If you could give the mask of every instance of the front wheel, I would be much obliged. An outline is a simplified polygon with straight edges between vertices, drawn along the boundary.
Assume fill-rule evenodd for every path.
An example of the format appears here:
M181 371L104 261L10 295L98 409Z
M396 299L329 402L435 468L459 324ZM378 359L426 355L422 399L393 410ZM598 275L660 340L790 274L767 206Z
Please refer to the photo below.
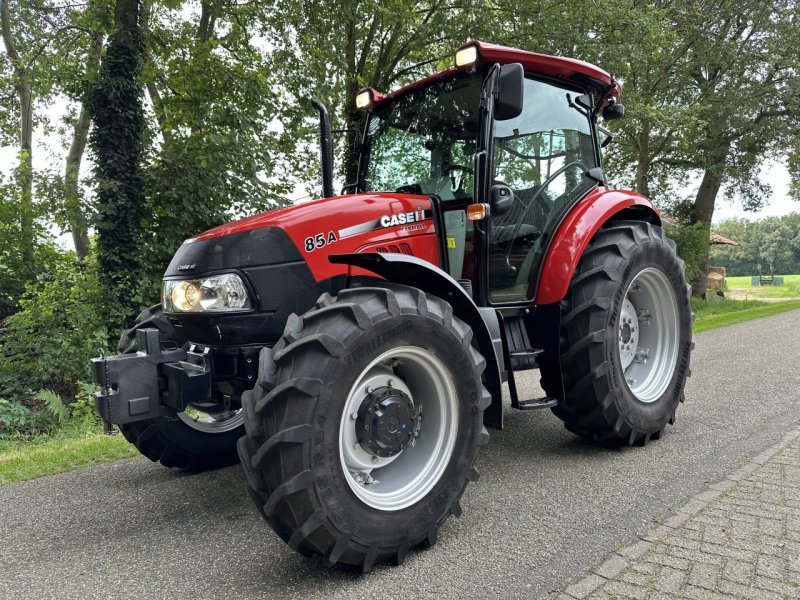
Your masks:
M236 442L244 431L242 410L234 408L228 411L199 398L197 403L193 403L184 411L171 415L124 424L119 427L125 438L131 443L146 457L165 466L195 471L199 471L227 466L238 461ZM184 347L185 341L164 315L159 304L141 312L132 328L122 334L118 348L121 354L136 352L136 329L156 328L161 332L162 342Z
M683 262L676 255L674 242L665 237L661 228L650 223L621 221L600 230L586 249L576 269L563 305L561 352L565 398L553 411L573 433L595 440L615 444L642 444L659 437L667 424L673 421L678 404L682 401L685 382L688 375L691 346L691 312ZM542 384L546 391L554 386L552 374L542 372Z
M246 436L239 441L240 456L248 478L248 490L260 513L282 539L304 556L320 555L330 562L354 565L366 571L383 561L402 562L407 552L420 544L435 544L438 529L450 514L460 514L459 500L468 482L477 478L474 464L478 447L489 439L481 418L491 399L480 380L485 361L471 345L472 330L453 315L451 305L414 288L395 286L387 288L356 288L342 291L337 298L323 294L315 309L288 321L284 335L273 350L277 372L267 377L261 376L254 390L243 395Z

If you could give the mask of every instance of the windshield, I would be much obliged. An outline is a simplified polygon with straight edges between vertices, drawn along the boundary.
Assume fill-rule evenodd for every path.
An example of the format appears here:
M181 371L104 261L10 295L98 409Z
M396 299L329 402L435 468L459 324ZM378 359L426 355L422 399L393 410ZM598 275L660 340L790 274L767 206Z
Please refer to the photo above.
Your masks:
M436 82L424 88L406 94L399 98L386 110L371 116L368 126L365 162L362 166L362 186L365 191L400 191L408 193L437 194L443 201L471 197L473 193L473 162L479 126L479 106L482 78L477 74L461 74Z

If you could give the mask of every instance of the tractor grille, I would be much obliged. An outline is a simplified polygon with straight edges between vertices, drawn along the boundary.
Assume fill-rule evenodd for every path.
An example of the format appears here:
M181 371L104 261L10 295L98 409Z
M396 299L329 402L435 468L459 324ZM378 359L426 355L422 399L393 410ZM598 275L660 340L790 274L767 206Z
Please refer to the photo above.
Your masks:
M402 243L398 244L392 244L375 248L375 251L381 253L399 253L409 255L413 255L410 245L406 243Z

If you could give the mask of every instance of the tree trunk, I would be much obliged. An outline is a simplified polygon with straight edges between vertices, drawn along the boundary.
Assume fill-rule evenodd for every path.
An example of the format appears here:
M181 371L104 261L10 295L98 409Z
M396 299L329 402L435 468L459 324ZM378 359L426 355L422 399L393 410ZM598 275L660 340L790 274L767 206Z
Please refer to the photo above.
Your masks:
M136 299L142 283L140 274L142 270L141 227L145 209L141 164L143 152L142 139L144 128L143 91L139 78L142 61L142 50L138 28L138 0L117 0L115 14L116 33L109 41L102 64L91 91L90 102L93 124L90 140L95 157L95 172L98 185L96 197L97 210L96 227L98 234L98 258L100 278L110 297L116 299L116 306L110 306L109 331L124 327L140 308Z
M16 78L15 85L20 108L20 127L19 150L20 162L17 178L20 188L20 231L23 263L27 266L26 278L34 276L34 213L32 187L33 176L32 167L32 157L33 111L31 86L26 68L18 53L14 42L7 0L0 0L0 27L6 52L13 66Z
M649 122L643 121L641 130L638 137L638 156L636 172L635 190L641 194L649 197L649 171L651 163L651 157L649 153Z
M708 239L715 205L715 201L724 177L724 163L712 165L705 170L701 184L696 196L691 215L691 224L701 223L705 239ZM691 283L693 296L704 297L707 290L707 273L709 246L703 246L704 250L700 257L698 263L699 273Z
M115 24L116 28L115 39L117 43L123 44L127 43L134 44L138 44L139 0L117 0L115 7Z
M357 183L360 150L359 147L361 139L361 135L365 120L365 113L355 108L354 94L352 102L348 99L346 99L347 104L344 109L345 123L345 128L354 131L345 135L346 143L342 168L345 186ZM351 191L356 191L351 188Z
M81 203L79 187L79 176L82 159L85 151L91 119L84 100L81 105L78 118L75 124L71 144L66 158L64 199L67 221L70 227L73 241L78 258L83 259L88 255L90 243L86 213ZM102 50L102 35L94 35L87 62L86 79L93 78L98 67Z
M88 223L82 207L79 188L79 175L82 158L85 149L90 123L90 118L87 109L82 105L74 128L72 141L66 159L65 175L64 198L67 220L71 230L73 241L78 258L83 259L88 255L89 249Z

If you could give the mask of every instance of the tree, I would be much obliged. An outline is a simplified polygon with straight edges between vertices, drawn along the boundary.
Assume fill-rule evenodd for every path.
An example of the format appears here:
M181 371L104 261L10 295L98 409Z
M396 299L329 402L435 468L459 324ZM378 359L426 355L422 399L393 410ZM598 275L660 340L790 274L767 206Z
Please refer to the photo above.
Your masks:
M120 310L120 325L132 318L139 307L136 297L142 268L141 249L141 227L145 204L141 166L143 153L142 138L144 130L143 93L139 78L142 56L138 24L138 0L116 0L114 33L107 45L99 73L90 93L90 108L94 125L89 139L95 156L95 167L97 206L98 256L101 281Z
M19 105L19 136L18 140L19 160L16 177L20 191L18 209L20 244L23 263L22 270L19 274L24 279L30 278L34 271L34 217L32 152L33 128L33 95L30 77L31 62L35 61L35 57L23 57L18 49L12 26L12 19L7 0L0 0L0 28L7 58L13 68L15 89Z

